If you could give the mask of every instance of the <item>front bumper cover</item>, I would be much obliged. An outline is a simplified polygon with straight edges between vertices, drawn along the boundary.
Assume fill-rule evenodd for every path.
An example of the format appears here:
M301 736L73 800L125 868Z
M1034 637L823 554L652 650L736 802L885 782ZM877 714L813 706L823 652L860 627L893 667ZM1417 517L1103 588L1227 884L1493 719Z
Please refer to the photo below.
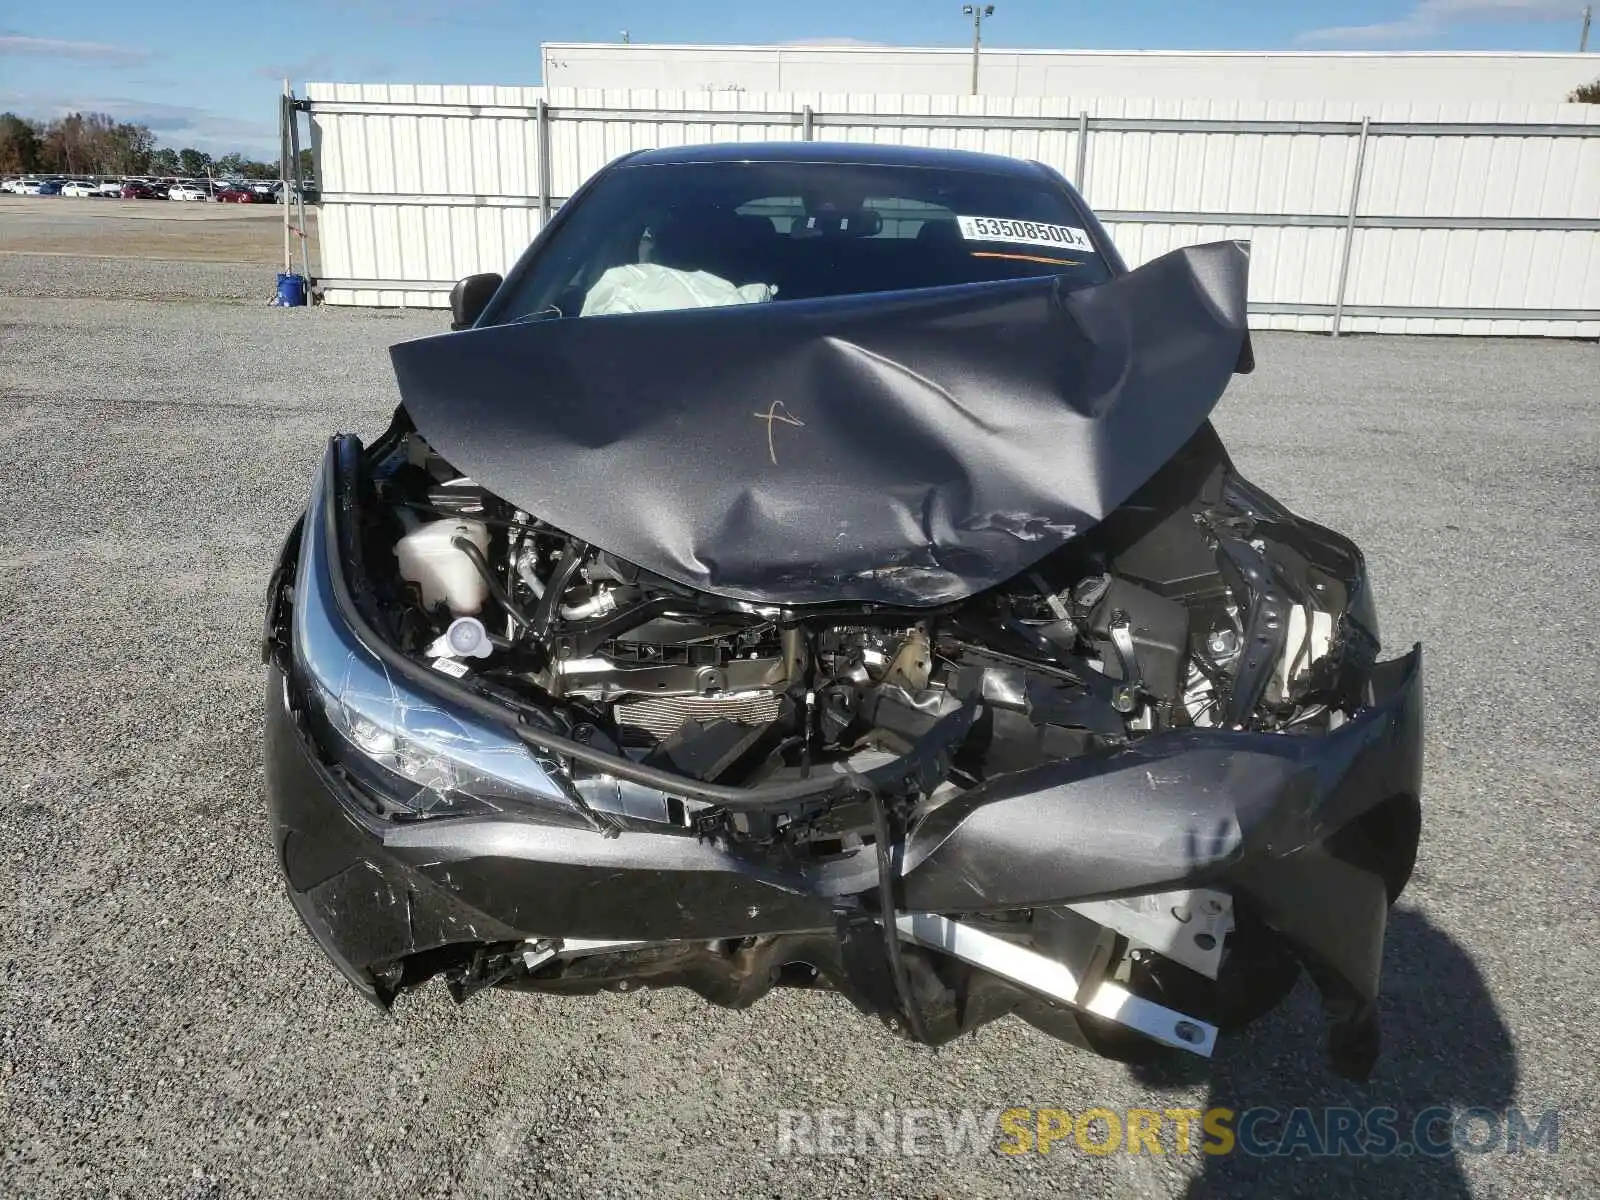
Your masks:
M971 913L1013 910L1206 885L1249 897L1263 920L1292 943L1323 993L1331 1017L1334 1066L1345 1074L1364 1076L1376 1054L1375 1001L1388 903L1403 885L1415 853L1422 734L1420 649L1375 669L1370 707L1329 735L1294 737L1208 731L1153 736L1120 753L1005 777L935 810L911 831L903 852L904 903L912 911ZM296 909L328 956L360 991L383 1006L393 998L382 972L397 961L452 945L559 937L656 941L713 939L833 929L870 906L875 877L869 854L823 866L785 866L680 832L624 831L615 837L511 814L396 822L375 816L312 737L281 667L271 665L267 683L267 795L277 853Z

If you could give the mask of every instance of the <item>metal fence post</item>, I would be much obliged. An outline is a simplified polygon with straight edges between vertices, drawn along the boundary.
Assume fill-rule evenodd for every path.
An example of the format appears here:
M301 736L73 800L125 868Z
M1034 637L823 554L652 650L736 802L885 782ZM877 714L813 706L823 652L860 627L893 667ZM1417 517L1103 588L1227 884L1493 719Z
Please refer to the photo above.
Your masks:
M550 112L547 102L542 98L537 102L536 117L537 168L539 178L539 191L538 195L541 230L549 223L551 209L551 163Z
M1335 338L1340 337L1347 285L1351 261L1356 219L1364 173L1364 164L1369 131L1370 117L1363 116L1361 125L1347 211L1339 274L1332 321L1331 336Z
M814 140L814 112L811 104L805 104L802 110L802 140L809 142Z
M286 219L292 202L297 223L295 230L299 245L302 274L306 279L310 279L308 243L304 203L304 172L301 165L301 151L298 116L301 107L291 91L285 103L291 158L294 193L292 201L286 189L280 195L286 211Z
M1074 186L1082 196L1085 192L1085 178L1087 162L1087 147L1089 131L1089 116L1086 110L1081 110L1078 116L1078 124Z
M280 183L284 194L283 221L283 272L288 275L292 270L291 227L291 211L287 201L287 192L292 180L290 157L289 125L294 118L290 80L284 78L280 100Z

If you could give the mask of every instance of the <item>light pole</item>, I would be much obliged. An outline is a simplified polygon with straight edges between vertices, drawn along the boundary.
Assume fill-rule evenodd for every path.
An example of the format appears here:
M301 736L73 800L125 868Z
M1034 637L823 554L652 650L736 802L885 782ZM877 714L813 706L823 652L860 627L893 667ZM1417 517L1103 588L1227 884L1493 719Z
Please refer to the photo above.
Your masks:
M971 93L975 96L979 94L979 65L981 42L981 26L983 19L994 14L995 8L994 4L980 5L967 4L962 7L963 15L970 16L973 21L973 39L972 62Z
M1582 53L1587 52L1592 16L1592 6L1587 5L1583 8L1579 52Z

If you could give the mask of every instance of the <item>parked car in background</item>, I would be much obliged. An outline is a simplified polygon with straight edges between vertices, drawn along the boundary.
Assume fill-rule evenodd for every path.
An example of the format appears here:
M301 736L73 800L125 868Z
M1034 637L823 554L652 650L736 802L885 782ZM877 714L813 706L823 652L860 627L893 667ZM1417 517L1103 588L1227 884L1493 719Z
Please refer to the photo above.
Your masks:
M218 202L247 204L268 202L244 185L232 185L218 192L215 198Z
M42 196L58 196L62 194L64 187L68 186L64 180L52 179L39 184L36 194Z
M98 198L117 198L121 196L122 189L125 185L119 181L108 181L97 184L91 194Z
M204 201L210 199L208 191L198 184L188 183L174 184L169 190L167 199L175 201Z
M121 199L134 199L147 200L160 198L154 186L148 183L139 181L128 181L121 186L120 195Z
M280 203L282 184L279 180L260 180L250 182L248 186L251 191L255 193L259 201L265 203Z
M16 192L21 195L37 195L41 194L40 190L45 181L34 179L26 179L19 181Z
M90 181L72 180L62 186L60 194L67 197L78 198L86 198L95 194L96 185Z

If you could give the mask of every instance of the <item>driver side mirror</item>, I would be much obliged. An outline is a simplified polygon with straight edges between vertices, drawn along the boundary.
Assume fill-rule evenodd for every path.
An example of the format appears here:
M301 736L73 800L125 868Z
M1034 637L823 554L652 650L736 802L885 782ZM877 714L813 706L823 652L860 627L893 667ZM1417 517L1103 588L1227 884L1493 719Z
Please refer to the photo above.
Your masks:
M495 273L481 273L465 277L456 283L450 293L450 307L452 315L451 331L458 331L470 328L477 320L503 281L502 275Z

